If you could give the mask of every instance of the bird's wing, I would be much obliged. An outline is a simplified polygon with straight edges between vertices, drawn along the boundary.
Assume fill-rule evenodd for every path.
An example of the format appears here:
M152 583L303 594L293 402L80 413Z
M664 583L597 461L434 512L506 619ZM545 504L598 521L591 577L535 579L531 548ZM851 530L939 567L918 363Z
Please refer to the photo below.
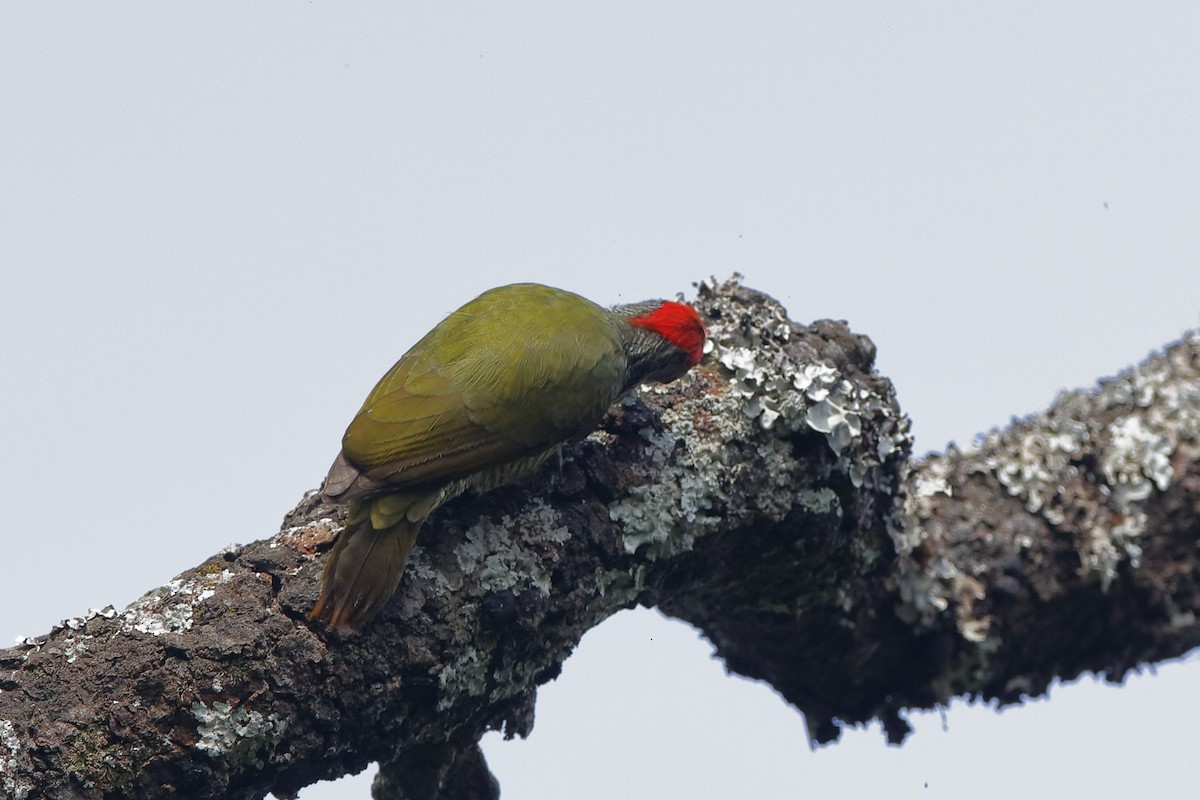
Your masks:
M549 448L593 428L619 393L625 364L619 335L603 311L579 297L543 287L519 288L518 293L494 289L451 315L404 356L375 387L343 439L344 456L368 478L401 488L451 481L546 452Z
M513 441L475 421L459 391L435 369L406 358L401 360L383 380L350 425L343 440L343 450L347 459L371 479L398 488L457 480L490 466L530 455L538 447Z

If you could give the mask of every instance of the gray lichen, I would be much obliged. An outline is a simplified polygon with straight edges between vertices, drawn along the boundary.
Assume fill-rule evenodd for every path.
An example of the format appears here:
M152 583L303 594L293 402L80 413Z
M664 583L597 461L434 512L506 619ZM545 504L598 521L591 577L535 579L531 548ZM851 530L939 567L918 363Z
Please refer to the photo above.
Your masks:
M532 587L544 596L550 592L550 576L545 567L538 563L528 550L521 546L520 532L536 532L547 541L560 545L570 538L570 531L563 525L558 512L536 497L514 516L506 515L497 520L483 518L466 530L465 541L456 551L457 562L463 574L470 575L488 591L516 590L525 585Z
M480 697L486 693L489 671L488 660L478 647L472 647L465 650L453 663L442 668L439 674L439 685L441 690L438 706L438 710L445 710L449 708L463 696Z
M828 360L799 360L789 345L794 335L785 309L774 300L764 301L751 316L737 306L735 288L741 276L718 286L713 280L700 285L700 299L719 321L709 328L715 360L729 371L728 394L741 400L741 413L768 431L780 425L785 433L814 432L823 436L831 450L839 457L836 465L856 486L889 492L897 488L882 476L881 464L907 455L912 445L909 420L900 411L892 396L881 391L881 385L853 379ZM871 430L871 443L862 441L866 430Z
M698 437L690 435L693 423L688 410L678 407L663 415L664 431L644 428L640 433L645 440L644 459L636 468L646 476L646 481L629 487L625 494L609 504L609 517L621 526L625 550L631 554L643 548L646 556L653 560L691 549L696 537L717 528L722 520L710 513L715 505L726 499L721 488L721 476L725 469L722 444L712 441L698 444Z
M948 479L953 461L947 456L932 455L927 457L919 469L907 471L902 514L888 518L888 531L898 557L891 579L902 601L896 612L906 621L929 625L947 609L955 595L953 583L960 577L959 569L943 555L938 554L923 563L912 556L931 535L924 522L932 516L935 495L952 496L952 488Z
M908 475L904 518L894 521L891 531L899 558L893 577L903 602L902 617L930 624L953 604L956 626L965 640L997 646L989 640L991 620L973 610L984 597L982 583L949 561L938 541L937 495L951 495L952 470L991 475L1007 492L1051 528L1059 527L1072 533L1082 574L1094 576L1107 589L1123 562L1137 569L1142 552L1139 540L1149 525L1146 507L1156 493L1166 492L1176 479L1171 461L1182 456L1190 458L1200 447L1200 366L1189 358L1189 347L1178 347L1151 357L1091 390L1062 392L1046 413L1017 421L1005 431L993 430L962 451L951 446L945 454L929 456ZM1026 550L1035 544L1028 536L1016 536L1013 547ZM1189 333L1184 342L1193 346L1200 342L1200 332ZM930 539L934 542L921 559L912 557Z
M234 575L228 570L206 574L201 574L189 579L177 578L143 596L121 612L123 631L137 631L157 636L170 633L180 633L191 628L195 607L215 594L214 587L230 580Z
M1115 578L1117 565L1126 560L1136 567L1142 550L1136 540L1145 532L1147 520L1143 505L1153 492L1167 491L1174 479L1170 458L1181 445L1195 447L1200 426L1200 382L1196 367L1181 356L1172 359L1158 353L1137 366L1101 383L1098 391L1063 393L1044 416L1022 422L1006 432L991 431L979 445L988 466L1011 494L1021 498L1030 512L1041 514L1051 525L1061 525L1069 514L1088 516L1087 535L1079 547L1082 566L1088 572L1097 574L1105 587ZM1102 501L1088 510L1070 504L1061 489L1080 478L1085 454L1096 455L1100 470L1089 470L1087 478L1099 486ZM1186 339L1194 344L1200 340L1200 332L1191 332Z
M887 482L873 479L883 462L906 452L911 442L907 422L892 400L846 378L831 363L798 361L788 347L793 328L782 305L762 295L752 313L740 305L736 291L740 275L720 285L714 280L702 282L697 302L710 320L707 350L724 370L724 385L703 393L680 392L690 399L673 406L662 415L663 431L646 429L645 468L658 479L634 486L610 504L610 517L621 525L626 548L630 553L643 549L650 558L663 558L691 548L695 540L730 522L714 511L728 504L726 488L735 482L743 460L735 450L738 443L755 442L767 474L775 476L782 487L797 468L787 436L808 431L821 435L838 458L835 465L857 486L885 487ZM756 498L766 519L780 519L794 506L794 496L762 492ZM862 447L863 430L869 424L877 438L873 447ZM696 429L697 424L722 426L718 435ZM702 380L694 372L681 381Z
M25 800L32 795L34 788L32 784L27 781L12 777L17 771L18 761L24 749L21 741L16 733L14 724L9 720L0 720L0 786L5 790L5 796L17 800Z
M729 371L730 394L742 398L742 413L768 431L779 423L792 432L807 428L824 435L831 449L838 454L846 452L861 435L865 417L895 417L895 430L886 432L881 458L889 455L898 442L908 438L907 424L903 423L890 400L876 396L868 389L855 385L829 363L799 363L787 353L786 346L791 336L791 324L783 307L776 303L767 306L769 317L751 319L729 307L730 288L741 279L736 276L718 289L715 281L704 282L700 291L726 304L720 319L732 321L712 325L710 331L713 352L717 361ZM852 470L849 462L845 468L860 475L866 470Z
M16 636L16 646L26 649L26 656L31 652L36 652L51 641L56 633L64 630L81 631L92 620L97 618L110 619L118 615L113 606L109 605L99 609L93 607L84 615L63 620L52 627L49 635L37 637ZM87 650L86 642L94 638L89 634L68 635L62 646L53 651L67 656L68 663L73 663L76 657Z
M645 588L645 566L639 564L631 570L596 570L595 583L598 595L609 600L610 605L617 607L632 603Z
M268 715L223 701L216 701L210 706L196 700L191 706L190 711L198 723L196 747L214 758L261 767L264 763L264 757L270 758L275 746L282 738L288 726L286 721L275 714Z
M85 635L68 635L62 644L63 653L66 657L67 663L73 663L79 655L87 652L88 648L87 642L93 639L93 636L84 634Z

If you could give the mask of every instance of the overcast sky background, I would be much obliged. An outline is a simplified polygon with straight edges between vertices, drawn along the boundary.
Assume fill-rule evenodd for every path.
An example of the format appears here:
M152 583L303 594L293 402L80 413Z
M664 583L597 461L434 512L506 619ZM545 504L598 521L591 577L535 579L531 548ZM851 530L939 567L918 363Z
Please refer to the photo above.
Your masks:
M843 318L878 343L880 370L894 380L923 452L1045 407L1061 388L1091 385L1200 323L1200 4L1092 3L694 3L3 3L0 17L0 483L5 487L0 644L107 603L121 607L227 544L270 536L295 502L322 479L350 419L377 378L441 316L488 287L526 279L561 285L606 304L672 295L704 276L745 272L746 283L782 299L794 319ZM1005 713L955 702L947 713L915 714L916 734L901 748L888 748L877 726L810 753L800 715L763 686L728 677L691 630L641 610L620 615L589 634L558 680L541 691L536 726L528 742L484 741L506 798L948 798L1194 796L1200 669L1196 655L1115 689L1087 680ZM302 800L365 797L373 773L303 791Z

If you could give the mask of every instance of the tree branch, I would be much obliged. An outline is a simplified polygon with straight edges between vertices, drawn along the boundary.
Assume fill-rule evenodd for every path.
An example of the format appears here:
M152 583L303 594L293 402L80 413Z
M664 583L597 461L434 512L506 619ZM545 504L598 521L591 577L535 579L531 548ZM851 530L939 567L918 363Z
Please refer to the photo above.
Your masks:
M1197 541L1200 537L1200 335L1194 334L1094 391L1064 394L1048 412L986 436L970 448L912 461L908 426L888 381L873 370L874 345L837 322L797 325L773 299L732 282L701 284L698 302L715 347L706 363L678 383L651 389L612 411L599 430L522 485L455 501L426 524L396 598L362 634L344 635L307 621L325 551L341 525L341 513L309 493L272 538L222 552L120 611L99 609L0 653L0 789L6 797L245 798L291 794L305 785L383 763L374 791L380 798L495 797L498 793L476 744L487 729L523 736L532 728L535 687L555 676L583 633L617 611L641 603L688 621L713 641L730 670L767 681L805 715L814 741L832 741L843 725L879 718L895 742L907 733L903 709L932 707L964 693L1011 703L1044 691L1051 679L1095 669L1116 680L1140 663L1178 656L1200 643Z

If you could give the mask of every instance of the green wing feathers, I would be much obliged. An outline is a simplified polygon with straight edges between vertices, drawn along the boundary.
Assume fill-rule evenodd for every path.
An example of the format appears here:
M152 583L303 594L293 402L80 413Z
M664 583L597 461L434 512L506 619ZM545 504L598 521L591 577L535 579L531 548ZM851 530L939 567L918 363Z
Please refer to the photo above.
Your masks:
M320 596L310 616L338 627L358 627L374 616L394 592L422 522L435 507L470 486L485 489L516 478L542 463L559 444L591 431L624 389L628 364L619 321L612 314L570 292L530 284L499 288L485 293L446 318L401 358L375 386L343 437L343 446L324 484L327 500L350 504L349 523L338 537L325 568Z
M619 333L599 307L578 296L548 288L544 291L522 292L515 300L511 293L487 293L452 314L409 351L376 385L347 431L342 443L346 458L373 480L383 480L400 489L465 478L514 460L527 458L591 429L616 398L612 392L595 388L619 386L620 381L605 373L624 368ZM517 328L523 329L523 336L510 335Z

